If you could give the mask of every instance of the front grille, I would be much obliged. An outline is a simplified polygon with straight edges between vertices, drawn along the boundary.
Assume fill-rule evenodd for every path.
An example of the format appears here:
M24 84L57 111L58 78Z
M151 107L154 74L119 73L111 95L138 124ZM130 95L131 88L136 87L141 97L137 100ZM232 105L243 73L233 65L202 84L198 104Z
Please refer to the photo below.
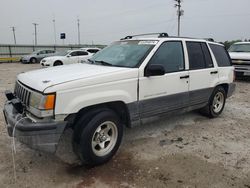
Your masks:
M250 60L234 59L232 59L232 64L235 65L250 65Z
M19 98L24 105L27 106L29 105L29 101L31 93L28 89L23 86L17 81L15 86L14 93L17 98Z

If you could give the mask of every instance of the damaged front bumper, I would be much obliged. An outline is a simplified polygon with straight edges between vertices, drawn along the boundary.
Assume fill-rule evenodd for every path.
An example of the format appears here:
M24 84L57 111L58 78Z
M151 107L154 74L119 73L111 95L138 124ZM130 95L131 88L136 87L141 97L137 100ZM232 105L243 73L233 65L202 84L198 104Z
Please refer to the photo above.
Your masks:
M55 152L60 138L66 126L67 122L63 121L58 122L53 120L43 121L42 122L36 121L36 122L25 115L21 114L16 110L11 101L7 101L4 106L4 110L3 111L6 122L8 132L9 136L17 138L20 142L25 144L33 149L53 153Z

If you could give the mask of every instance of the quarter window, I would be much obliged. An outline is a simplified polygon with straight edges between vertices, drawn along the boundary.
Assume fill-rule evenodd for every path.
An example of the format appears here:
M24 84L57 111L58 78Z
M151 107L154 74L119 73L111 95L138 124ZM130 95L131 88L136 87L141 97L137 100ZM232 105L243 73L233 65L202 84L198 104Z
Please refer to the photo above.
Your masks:
M162 65L165 69L165 72L168 73L180 71L184 70L184 59L182 43L181 41L169 41L164 43L159 47L159 48L150 61L149 64L158 64Z
M209 44L210 48L211 48L214 55L216 59L217 63L219 67L231 66L231 61L229 56L227 52L224 47L219 45L213 44Z

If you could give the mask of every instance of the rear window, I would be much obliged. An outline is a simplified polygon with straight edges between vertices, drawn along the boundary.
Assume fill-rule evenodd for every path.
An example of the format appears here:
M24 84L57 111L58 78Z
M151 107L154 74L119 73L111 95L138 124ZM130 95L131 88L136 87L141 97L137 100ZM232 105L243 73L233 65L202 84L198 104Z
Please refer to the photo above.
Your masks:
M226 50L223 46L213 44L209 44L210 48L211 48L214 55L216 59L218 66L221 67L231 66L231 60L229 56L227 51Z

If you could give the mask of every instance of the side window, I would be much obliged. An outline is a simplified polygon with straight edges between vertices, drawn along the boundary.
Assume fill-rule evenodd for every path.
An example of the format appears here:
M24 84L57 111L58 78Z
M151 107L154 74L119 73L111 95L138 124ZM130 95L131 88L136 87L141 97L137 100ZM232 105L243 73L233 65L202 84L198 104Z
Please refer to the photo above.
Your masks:
M96 53L100 50L96 49L90 49L86 51L88 51L88 52L92 53Z
M46 51L42 50L44 51L40 51L39 54L41 54L41 55L46 53Z
M88 55L88 53L84 51L79 51L77 52L78 56L84 56Z
M48 54L55 53L53 50L47 50L46 53Z
M167 73L168 73L180 71L184 70L184 57L182 43L181 41L169 41L164 43L163 43L156 52L150 61L149 64L160 64L164 66L166 74Z
M71 52L70 55L73 56L78 56L78 55L77 51L73 51L75 52Z
M219 67L231 66L231 60L227 52L224 47L219 45L213 44L209 44L210 48L211 48L213 53L215 57Z
M189 60L189 69L192 70L201 69L206 68L205 56L203 54L202 47L200 42L186 42L188 52Z

